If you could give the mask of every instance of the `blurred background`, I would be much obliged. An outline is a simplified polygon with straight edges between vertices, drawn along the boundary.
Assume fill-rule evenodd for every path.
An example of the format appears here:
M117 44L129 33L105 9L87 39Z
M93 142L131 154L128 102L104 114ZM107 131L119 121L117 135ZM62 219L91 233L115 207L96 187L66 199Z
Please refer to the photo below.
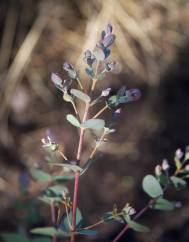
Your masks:
M121 209L128 201L138 210L143 207L148 197L142 192L141 183L143 176L153 171L155 165L161 163L163 158L168 158L172 162L175 150L189 145L188 127L189 119L189 1L184 0L50 0L0 0L0 152L0 233L7 231L16 231L24 233L34 226L49 224L50 215L46 205L39 203L35 198L41 188L36 182L30 180L29 196L23 196L22 189L23 184L28 184L27 168L43 163L45 154L41 147L41 138L45 136L46 130L50 130L56 139L63 147L68 157L73 158L78 139L78 135L75 129L71 129L64 116L72 111L71 107L62 101L62 97L55 89L50 79L51 72L58 72L65 79L67 74L62 70L63 61L68 61L78 68L84 85L88 85L89 80L84 72L83 52L87 49L93 49L101 32L108 22L112 23L117 38L112 50L112 58L119 64L117 73L108 75L106 79L97 86L96 93L98 94L102 88L111 86L114 92L122 85L142 90L142 98L137 102L125 106L116 127L118 131L109 137L110 142L103 145L101 150L104 154L103 158L97 161L81 179L79 194L79 205L87 224L91 224L99 220L102 214L111 210L115 202ZM170 199L181 201L183 205L181 209L168 213L148 212L140 221L151 227L151 232L147 234L139 234L130 232L120 241L189 242L189 196L187 191L168 194ZM100 226L98 238L82 238L77 241L100 241L109 242L120 230L122 225L116 223ZM94 141L88 136L86 143L83 157L85 158L94 145ZM71 191L74 185L71 181L68 185ZM107 112L104 117L109 117L111 113Z

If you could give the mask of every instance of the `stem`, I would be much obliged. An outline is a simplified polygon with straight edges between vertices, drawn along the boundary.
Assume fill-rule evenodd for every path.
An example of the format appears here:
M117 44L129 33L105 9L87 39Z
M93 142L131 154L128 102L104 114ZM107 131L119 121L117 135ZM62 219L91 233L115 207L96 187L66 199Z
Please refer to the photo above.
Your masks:
M96 114L91 118L95 119L96 118L108 108L108 107L107 103L102 109L97 112L97 114Z
M64 154L62 151L58 150L58 152L63 158L63 159L67 161L68 159Z
M83 87L78 77L77 79L76 79L81 89L83 90Z
M80 159L82 150L84 138L84 135L85 129L81 127L80 131L79 146L78 144L77 158L78 162ZM83 122L85 122L87 118L88 113L90 105L89 103L86 103L85 110L83 118Z
M51 220L53 225L55 226L56 224L56 219L55 208L54 201L52 200L50 205L51 207ZM52 237L52 242L57 242L57 239L55 235L53 236Z
M70 242L74 242L75 240L75 233L74 233L76 229L76 220L77 204L78 192L79 180L80 172L78 171L76 172L75 173L75 181L74 190L73 205L72 221L73 234L72 232L71 237L71 238Z
M91 153L89 158L91 159L94 155L100 145L106 134L106 132L103 132L100 138L100 139L96 145Z
M89 230L87 229L91 229L95 227L96 227L105 222L103 219L99 221L94 224L88 226L82 229Z

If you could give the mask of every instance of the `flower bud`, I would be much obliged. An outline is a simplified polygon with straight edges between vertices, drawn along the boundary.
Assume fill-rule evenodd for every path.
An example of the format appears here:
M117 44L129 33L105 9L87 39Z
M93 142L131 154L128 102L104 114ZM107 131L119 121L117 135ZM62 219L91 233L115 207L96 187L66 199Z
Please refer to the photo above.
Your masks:
M162 164L162 168L164 171L169 169L170 167L167 159L163 159Z
M105 97L109 95L111 91L111 88L106 88L108 89L102 90L101 96Z
M184 153L183 153L181 149L177 149L175 153L177 159L178 157L179 161L183 156Z
M160 176L162 173L162 167L159 165L158 164L155 168L155 174L156 176Z

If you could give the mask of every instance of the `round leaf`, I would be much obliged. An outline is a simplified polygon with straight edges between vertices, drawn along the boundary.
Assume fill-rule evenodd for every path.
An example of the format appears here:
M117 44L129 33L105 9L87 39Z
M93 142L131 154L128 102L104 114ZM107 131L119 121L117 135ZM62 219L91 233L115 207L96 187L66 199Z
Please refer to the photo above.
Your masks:
M143 189L150 197L155 198L161 195L163 195L163 191L159 183L155 177L151 175L148 175L144 177L142 185L143 187Z
M155 204L151 206L153 207L150 208L160 210L170 211L174 209L174 204L171 202L165 199L160 197L160 198L157 199Z
M129 227L138 232L145 232L143 233L148 232L150 231L148 227L145 226L140 224L133 221L130 221L129 226Z
M66 117L67 120L73 125L77 127L80 127L80 124L76 117L71 114L68 114Z
M90 102L90 97L86 94L79 90L75 89L71 89L70 93L81 100L85 102Z
M87 128L92 129L99 130L104 128L105 124L105 121L101 119L90 119L81 124L82 127L86 129L89 129Z

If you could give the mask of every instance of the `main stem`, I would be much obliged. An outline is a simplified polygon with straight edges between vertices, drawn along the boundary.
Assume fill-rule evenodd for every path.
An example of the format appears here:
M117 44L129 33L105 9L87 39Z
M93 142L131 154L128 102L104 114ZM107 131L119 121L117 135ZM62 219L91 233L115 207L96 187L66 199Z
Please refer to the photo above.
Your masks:
M71 235L71 239L70 242L75 242L75 238L76 222L77 204L78 197L78 193L79 181L80 173L81 172L77 171L74 176L75 176L74 193L73 198L73 202L72 219L72 226L73 230ZM83 146L84 140L84 134L85 130L86 129L82 128L80 130L79 144L78 146L77 157L77 161L80 162L81 154ZM87 118L88 113L90 105L89 101L88 103L86 103L83 119L83 122L85 122Z

